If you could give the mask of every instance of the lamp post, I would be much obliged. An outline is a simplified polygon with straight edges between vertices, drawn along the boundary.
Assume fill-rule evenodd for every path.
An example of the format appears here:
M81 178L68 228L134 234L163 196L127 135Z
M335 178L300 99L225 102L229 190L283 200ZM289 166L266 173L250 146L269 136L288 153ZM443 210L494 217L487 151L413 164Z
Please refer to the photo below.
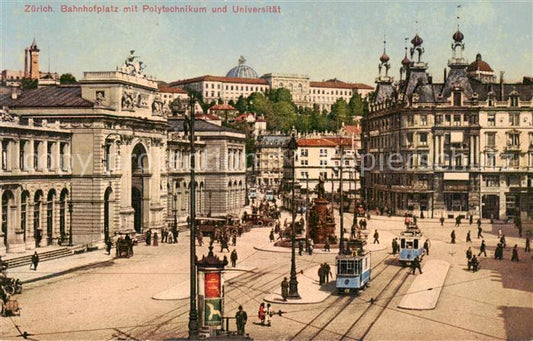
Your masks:
M196 293L197 279L196 268L195 231L196 227L195 220L195 192L196 188L195 177L195 140L194 133L195 111L195 100L193 96L190 96L190 119L185 116L184 125L184 130L189 136L191 157L190 158L190 197L189 202L190 206L189 219L188 223L190 232L190 305L188 329L189 329L189 338L194 339L198 338L198 328L197 300Z
M173 229L175 232L177 229L177 193L174 193L173 197L174 201L174 207L173 211L174 214Z
M296 272L295 255L295 220L296 216L295 193L295 153L297 148L297 144L294 131L288 144L288 148L290 152L291 161L292 181L291 187L292 191L292 202L291 206L292 220L291 247L291 269L289 285L289 293L288 298L293 299L299 299L301 298L298 292L298 284Z
M339 254L343 253L344 226L343 215L344 208L343 199L343 164L344 160L343 156L344 152L342 137L340 140L339 150L340 152L340 162L339 173L340 171L339 187L340 199L339 204L340 226L340 237L339 250Z
M68 205L69 215L69 246L73 246L73 223L72 219L73 211L72 192L70 193L71 197L71 198Z

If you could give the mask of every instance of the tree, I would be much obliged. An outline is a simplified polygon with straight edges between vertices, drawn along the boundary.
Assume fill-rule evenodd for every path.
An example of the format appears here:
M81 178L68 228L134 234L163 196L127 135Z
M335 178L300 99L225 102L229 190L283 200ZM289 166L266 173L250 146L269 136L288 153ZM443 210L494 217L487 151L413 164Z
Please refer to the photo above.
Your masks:
M38 85L38 80L36 79L23 78L21 82L21 88L24 90L32 89L36 89Z
M349 108L347 102L343 98L339 98L332 106L330 115L330 119L334 124L330 127L335 131L341 128L343 123L345 124L351 122L351 117Z
M234 106L241 114L247 111L248 109L248 103L241 94L238 99Z
M70 73L65 73L60 76L60 84L73 84L77 83L77 81L75 77Z
M349 102L349 106L351 114L352 117L357 116L363 116L364 110L364 101L362 97L358 94L356 92L351 98Z

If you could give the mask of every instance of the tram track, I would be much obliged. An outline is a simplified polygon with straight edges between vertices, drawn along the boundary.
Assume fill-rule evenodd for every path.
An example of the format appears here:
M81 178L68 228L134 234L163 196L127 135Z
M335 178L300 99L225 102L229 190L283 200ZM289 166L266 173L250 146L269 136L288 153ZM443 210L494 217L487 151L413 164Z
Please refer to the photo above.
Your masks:
M341 339L352 339L363 340L368 334L372 328L379 319L387 307L397 294L409 277L409 273L403 268L399 268L375 298L372 298L364 310L343 335ZM382 300L385 301L381 304L374 304Z
M327 329L332 322L355 300L358 296L350 296L338 295L330 304L316 315L312 320L308 322L294 335L289 340L294 340L300 337L307 340L315 340L323 331ZM373 279L380 276L389 265L384 263L391 256L387 254L371 268L372 271L383 266L383 269L376 275L371 278ZM323 316L328 316L328 319L323 319Z

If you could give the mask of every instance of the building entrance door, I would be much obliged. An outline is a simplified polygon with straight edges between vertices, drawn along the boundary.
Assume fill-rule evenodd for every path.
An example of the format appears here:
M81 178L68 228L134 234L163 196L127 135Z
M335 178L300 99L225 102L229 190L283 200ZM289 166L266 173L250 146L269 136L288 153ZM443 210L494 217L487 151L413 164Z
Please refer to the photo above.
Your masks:
M499 196L497 195L484 195L482 198L482 202L483 206L482 211L482 218L485 219L499 219Z

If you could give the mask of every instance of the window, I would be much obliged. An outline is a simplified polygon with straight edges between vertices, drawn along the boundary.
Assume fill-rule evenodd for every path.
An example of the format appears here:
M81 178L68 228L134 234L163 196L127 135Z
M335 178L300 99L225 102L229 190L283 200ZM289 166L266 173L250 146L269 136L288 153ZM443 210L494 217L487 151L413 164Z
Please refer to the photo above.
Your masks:
M487 146L493 148L495 148L496 144L496 133L494 132L488 132L490 133L486 133L487 142Z
M512 153L509 158L509 163L511 167L519 167L520 163L519 164L520 155L517 153Z
M36 169L36 170L40 168L39 159L39 152L40 142L38 141L34 141L34 146L33 161L34 169Z
M461 116L459 115L454 115L453 118L455 127L456 126L460 126L461 124Z
M21 140L20 142L19 153L19 160L20 168L21 170L25 170L25 151L26 141Z
M445 123L449 125L451 122L451 115L445 115Z
M520 142L519 135L520 134L514 133L508 135L509 139L508 140L508 146L513 147L519 147Z
M320 160L320 166L327 166L327 160Z
M483 177L485 181L485 186L488 187L499 187L499 176L497 175L487 175Z
M420 145L424 146L427 145L427 133L420 133L419 136L420 141Z
M427 115L421 115L420 118L420 124L424 126L428 125L428 119Z
M60 146L60 169L63 170L67 170L67 168L65 160L66 149L68 145L65 143L61 143Z
M1 164L2 170L7 170L8 168L8 141L2 141L1 146L2 151L1 152Z
M428 159L428 154L421 154L420 157L420 166L426 168L429 166Z
M496 120L496 114L488 114L488 126L495 126Z
M413 144L413 133L407 133L406 137L407 139L407 144L408 146L412 146Z
M460 92L454 92L453 101L454 101L453 105L456 106L461 106L461 101L462 97Z
M407 115L407 122L408 126L413 126L414 124L414 117L413 115L409 115L408 117Z
M308 166L308 160L300 160L301 167L302 166Z
M327 155L327 149L320 149L320 157L326 157Z
M47 145L47 168L48 170L52 169L52 150L53 144L52 142L48 142Z
M510 106L513 107L518 107L518 100L519 100L518 96L512 96L510 99Z
M307 157L308 155L308 149L301 149L301 154L300 152L301 157Z
M486 166L492 168L496 166L496 157L495 153L487 153L486 160L487 158Z
M349 166L350 165L350 161L349 160L345 160L344 164L345 166Z
M509 124L512 126L518 126L520 123L520 113L509 113Z
M328 178L327 175L329 173L325 172L320 172L320 175L319 175L322 179L326 179Z

